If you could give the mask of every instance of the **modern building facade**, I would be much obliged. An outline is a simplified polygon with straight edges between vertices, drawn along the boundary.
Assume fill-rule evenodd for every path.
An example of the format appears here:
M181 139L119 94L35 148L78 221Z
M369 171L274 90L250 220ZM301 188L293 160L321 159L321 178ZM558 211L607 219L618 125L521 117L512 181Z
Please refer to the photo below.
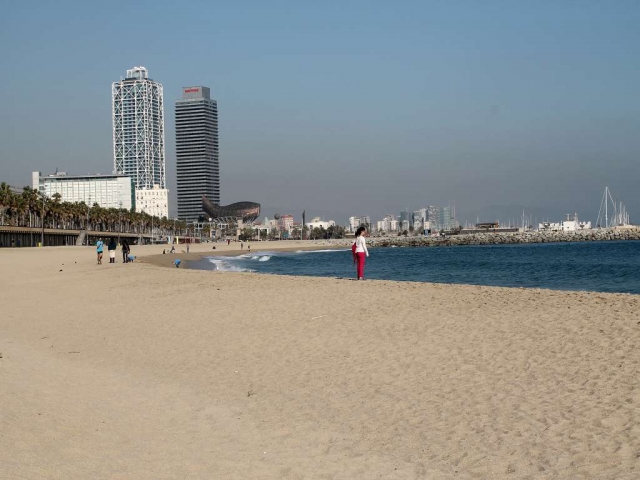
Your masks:
M132 177L136 190L166 190L163 86L149 78L146 67L135 67L127 71L127 77L112 84L112 105L114 172ZM168 216L168 207L161 216ZM144 212L142 203L137 209ZM168 192L164 192L163 196L168 196Z
M210 97L210 88L202 86L184 87L182 93L182 99L176 101L175 110L176 144L177 204L178 218L189 222L196 221L203 212L202 203L203 194L214 205L220 205L219 155L218 134L218 119L217 102Z
M153 216L161 217L168 217L168 190L159 188L157 185L149 189L136 189L135 195L136 201L137 211L146 213Z
M120 208L129 210L136 207L135 188L131 177L124 175L103 175L99 174L89 175L68 175L62 171L45 177L39 172L32 172L32 188L40 191L46 196L50 198L57 194L61 196L61 201L70 203L83 202L88 205L98 204L101 208Z

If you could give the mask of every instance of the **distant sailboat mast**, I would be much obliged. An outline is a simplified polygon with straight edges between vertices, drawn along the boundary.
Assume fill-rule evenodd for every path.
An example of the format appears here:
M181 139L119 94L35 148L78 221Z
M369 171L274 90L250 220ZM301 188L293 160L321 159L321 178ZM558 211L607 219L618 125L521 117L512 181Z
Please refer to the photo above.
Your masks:
M629 225L629 216L623 203L614 201L608 186L606 186L604 192L601 202L596 225L601 227L601 220L604 219L604 228L610 228L612 227ZM613 208L613 214L610 222L608 212L608 206L610 202Z

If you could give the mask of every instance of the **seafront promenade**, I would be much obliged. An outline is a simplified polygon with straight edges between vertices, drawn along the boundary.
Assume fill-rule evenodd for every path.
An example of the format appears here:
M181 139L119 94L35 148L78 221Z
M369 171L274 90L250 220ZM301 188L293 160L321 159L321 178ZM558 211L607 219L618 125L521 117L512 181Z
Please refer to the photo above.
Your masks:
M640 400L637 366L640 362L640 296L377 281L356 282L329 278L291 277L164 268L146 263L96 265L93 248L83 247L0 249L0 288L4 297L0 319L0 478L98 479L251 478L295 479L304 478L366 479L577 478L626 479L637 478L640 431L637 405ZM163 246L142 246L134 251L139 258L162 255ZM297 242L252 243L252 251L290 246ZM212 245L196 245L191 254L208 254ZM238 250L237 245L219 245L220 252Z
M0 225L0 247L34 247L39 245L44 238L44 246L68 246L75 245L79 238L85 245L87 237L92 244L99 238L105 239L110 238L126 238L129 242L142 240L145 241L150 241L152 237L150 234L143 234L124 232L101 231L97 230L61 229L16 226Z

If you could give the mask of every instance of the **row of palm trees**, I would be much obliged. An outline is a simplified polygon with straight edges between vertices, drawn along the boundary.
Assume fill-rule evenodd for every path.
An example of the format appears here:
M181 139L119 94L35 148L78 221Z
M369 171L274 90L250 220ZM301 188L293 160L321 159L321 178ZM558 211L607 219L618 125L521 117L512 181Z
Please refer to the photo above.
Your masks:
M25 227L50 228L67 230L84 230L127 233L132 234L154 234L158 236L175 235L188 235L192 234L190 227L186 222L156 217L143 213L125 209L102 208L96 202L91 207L82 202L62 202L60 195L56 193L50 198L43 195L38 190L26 187L19 193L15 192L3 181L0 185L0 225L5 225Z

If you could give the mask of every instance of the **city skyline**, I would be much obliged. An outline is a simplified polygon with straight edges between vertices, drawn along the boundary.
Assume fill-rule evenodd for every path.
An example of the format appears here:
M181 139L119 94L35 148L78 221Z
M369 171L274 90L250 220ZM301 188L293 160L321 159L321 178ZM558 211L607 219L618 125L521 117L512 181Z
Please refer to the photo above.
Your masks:
M264 214L309 210L343 224L355 212L366 212L374 219L403 209L456 202L459 221L519 217L522 208L540 218L559 220L573 211L595 222L602 190L607 184L632 214L640 212L640 196L635 185L640 174L640 118L636 88L640 68L635 61L640 7L629 1L610 6L577 4L512 6L491 2L461 7L407 1L402 10L379 4L282 8L217 6L214 17L223 27L213 32L202 29L214 16L214 8L203 5L197 18L184 9L168 5L143 24L136 23L136 8L117 22L96 5L76 6L72 15L68 3L31 10L25 5L9 5L2 21L2 52L8 66L0 90L0 178L16 186L30 185L30 171L53 172L56 167L75 174L110 173L111 156L109 83L131 65L145 65L164 86L170 103L177 99L183 85L210 85L226 116L220 132L224 162L221 174L223 204L246 199L262 203ZM176 213L174 114L169 108L166 114L167 185L171 192L171 215ZM117 50L111 40L135 27L150 41ZM16 41L24 29L44 32L25 41Z

